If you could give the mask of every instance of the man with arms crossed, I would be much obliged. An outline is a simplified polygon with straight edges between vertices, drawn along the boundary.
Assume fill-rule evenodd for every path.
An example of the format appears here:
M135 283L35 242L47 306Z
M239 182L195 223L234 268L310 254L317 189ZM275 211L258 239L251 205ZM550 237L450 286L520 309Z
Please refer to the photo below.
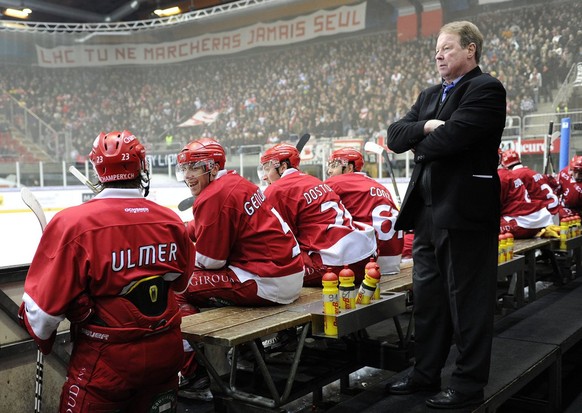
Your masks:
M415 364L408 375L387 387L390 394L407 394L423 391L437 393L425 401L432 408L459 408L481 403L484 397L483 390L489 377L495 303L498 237L500 213L500 185L497 171L500 140L505 123L506 93L502 83L481 71L478 65L482 50L483 36L475 25L465 20L447 24L441 28L435 50L436 67L444 82L442 86L433 86L422 91L408 113L388 128L388 147L396 153L412 150L416 164L396 224L398 230L414 229L413 256L413 285L415 316ZM459 352L448 388L441 389L441 371L449 353L452 335Z

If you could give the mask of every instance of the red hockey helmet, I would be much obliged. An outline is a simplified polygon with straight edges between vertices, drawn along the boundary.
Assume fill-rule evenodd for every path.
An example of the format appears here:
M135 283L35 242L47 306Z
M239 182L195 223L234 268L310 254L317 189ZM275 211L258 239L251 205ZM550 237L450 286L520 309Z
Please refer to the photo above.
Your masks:
M572 160L570 164L570 167L571 171L576 172L582 172L582 156L575 156Z
M331 163L335 161L339 161L342 162L342 166L347 166L352 161L354 165L354 170L357 172L361 171L364 164L364 160L362 154L358 151L352 148L341 148L334 151L330 156L328 162Z
M221 144L211 138L202 138L197 140L192 141L186 145L178 155L177 159L178 165L182 165L192 163L196 166L206 166L210 168L215 164L219 164L219 169L224 169L226 161L225 151Z
M278 167L283 161L288 160L292 168L298 168L300 163L300 156L299 152L296 147L290 144L286 143L280 143L266 150L264 154L260 157L260 163L263 165L271 160Z
M521 163L520 157L518 153L514 150L510 149L503 152L501 158L501 165L505 168L509 168L520 163Z
M115 131L107 133L101 132L94 141L93 146L89 157L101 183L116 181L132 180L140 176L140 172L147 172L147 168L145 148L131 132L124 130L123 132Z
M571 160L569 164L569 170L571 171L573 170L576 163L580 162L581 158L582 160L582 155L574 155Z

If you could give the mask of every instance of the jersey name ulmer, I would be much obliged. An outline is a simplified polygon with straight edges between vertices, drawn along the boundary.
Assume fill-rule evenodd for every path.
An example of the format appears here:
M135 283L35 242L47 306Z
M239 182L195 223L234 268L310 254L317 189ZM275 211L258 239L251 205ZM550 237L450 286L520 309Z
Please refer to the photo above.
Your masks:
M266 198L265 196L259 188L250 198L249 200L244 203L244 209L246 213L250 216L254 214L256 210L258 210L263 203Z
M316 186L303 193L303 195L308 205L310 204L317 199L327 193L332 192L333 192L332 188L330 187L326 184L320 184Z
M157 262L163 262L176 261L177 243L172 243L166 244L162 244L141 246L136 250L129 248L118 252L116 251L112 251L111 267L114 272L130 269L136 267L141 267L151 265Z

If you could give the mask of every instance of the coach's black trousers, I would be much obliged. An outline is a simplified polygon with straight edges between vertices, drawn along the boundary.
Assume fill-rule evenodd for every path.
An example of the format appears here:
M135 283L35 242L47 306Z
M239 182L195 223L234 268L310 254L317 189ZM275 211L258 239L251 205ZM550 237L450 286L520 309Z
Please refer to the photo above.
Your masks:
M479 391L487 384L489 376L496 293L498 236L496 232L455 230L436 228L433 223L431 206L423 206L417 217L413 247L413 288L415 323L415 365L412 378L422 383L438 381L449 352L452 337L459 352L449 386L462 393L471 393Z

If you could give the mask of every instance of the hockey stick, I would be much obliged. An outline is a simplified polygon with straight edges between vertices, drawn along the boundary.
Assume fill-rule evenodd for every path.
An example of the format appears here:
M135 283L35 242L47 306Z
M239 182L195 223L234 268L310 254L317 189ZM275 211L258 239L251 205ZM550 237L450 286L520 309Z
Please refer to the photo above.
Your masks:
M195 197L191 196L181 201L178 205L178 210L180 211L184 211L192 207L193 206L194 198ZM307 133L301 136L301 137L297 142L296 147L300 154L303 149L310 138L310 135L311 134Z
M39 202L32 192L26 187L22 187L21 192L21 198L26 205L30 208L37 218L43 232L47 224L46 216ZM34 413L41 413L42 397L43 376L44 358L43 353L37 348L36 372L35 379L35 400Z
M193 205L194 200L194 196L191 196L179 202L178 207L179 211L184 211L192 207Z
M68 169L78 180L92 190L93 193L97 194L99 191L95 185L82 173L74 166L72 164Z
M381 157L379 162L381 162L382 157L386 160L393 185L396 198L398 202L398 206L402 205L401 204L401 200L397 185L393 171L392 164L386 151L384 147L374 142L369 141L364 144L364 150L375 153Z
M547 151L546 156L546 164L544 170L544 174L547 175L549 170L552 175L555 172L551 155L551 143L553 131L553 121L549 121L549 129L547 137L546 150Z
M303 134L296 144L296 149L297 149L300 154L309 140L310 138L310 134L308 133Z

